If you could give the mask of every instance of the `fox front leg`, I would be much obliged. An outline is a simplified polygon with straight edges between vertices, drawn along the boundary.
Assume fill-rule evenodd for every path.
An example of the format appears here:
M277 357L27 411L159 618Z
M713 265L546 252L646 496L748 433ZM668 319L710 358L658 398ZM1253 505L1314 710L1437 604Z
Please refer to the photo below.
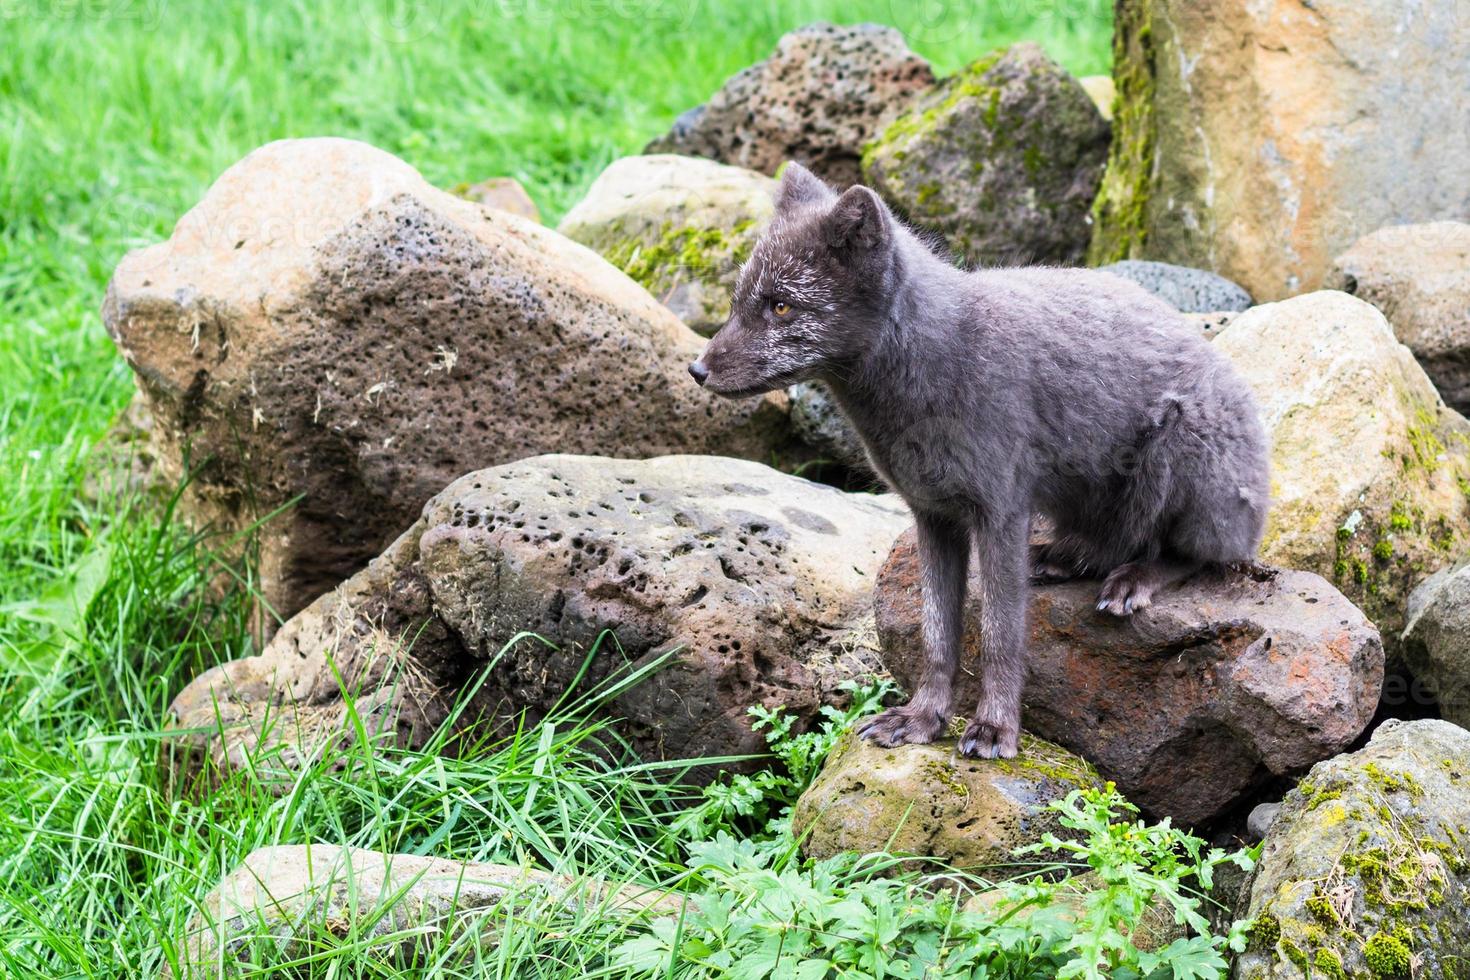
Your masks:
M1022 691L1025 678L1025 621L1029 557L1027 516L1023 513L983 521L976 531L978 568L981 588L981 696L973 717L962 736L958 748L963 755L981 758L1014 758L1019 748Z
M862 737L888 748L902 744L931 742L947 728L952 707L954 678L958 662L970 545L969 527L944 516L920 514L916 518L922 584L924 660L919 683L908 703L886 711L862 724L858 731Z

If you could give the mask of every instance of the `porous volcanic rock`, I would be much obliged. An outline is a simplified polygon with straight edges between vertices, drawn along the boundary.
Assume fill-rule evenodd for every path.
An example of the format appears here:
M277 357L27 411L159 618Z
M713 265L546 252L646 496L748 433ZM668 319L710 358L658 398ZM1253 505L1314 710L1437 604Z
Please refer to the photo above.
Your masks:
M561 233L595 250L642 285L698 333L712 335L729 317L731 296L741 267L774 211L775 180L756 172L701 158L666 154L620 158L607 167L557 227Z
M1470 217L1470 21L1461 2L1404 4L1401 0L1313 0L1299 3L1250 0L1121 0L1115 7L1113 72L1117 90L1111 158L1097 201L1090 265L1128 258L1153 259L1216 271L1246 288L1258 301L1273 301L1320 287L1333 258L1362 236L1386 225Z
M1026 42L987 57L942 82L884 130L862 157L864 180L912 222L941 234L953 252L968 264L1077 263L1085 253L1090 234L1089 212L1107 155L1110 128L1078 81L1049 59L1036 44Z
M155 423L163 463L174 478L193 466L188 502L195 517L235 531L275 513L259 533L260 581L265 602L286 617L357 569L409 525L431 494L470 469L553 450L591 451L627 456L690 452L766 458L789 431L783 394L737 402L713 399L690 383L685 372L702 342L641 288L585 247L530 222L432 188L406 163L364 144L337 138L269 143L226 171L165 242L128 254L112 276L103 310L105 324L138 380Z
M1252 298L1243 288L1223 277L1208 271L1163 263L1135 260L1127 260L1103 266L1099 269L1134 282L1187 315L1243 311L1253 305Z
M1378 728L1364 749L1318 764L1289 795L1266 836L1245 914L1256 921L1249 948L1235 960L1235 980L1316 977L1414 978L1444 980L1461 977L1470 951L1470 919L1464 912L1470 897L1470 835L1465 822L1470 809L1470 732L1439 720L1389 721Z
M1444 406L1430 381L1375 307L1341 292L1323 291L1242 312L1214 341L1253 389L1271 445L1272 504L1261 550L1262 560L1286 567L1308 569L1327 577L1374 620L1392 648L1403 628L1407 595L1420 580L1470 549L1470 458L1470 422Z
M391 854L319 843L310 845L277 845L254 850L202 899L183 936L184 976L251 975L262 967L297 959L315 951L322 934L361 943L359 957L382 964L422 963L438 945L468 934L475 945L489 950L499 933L495 923L519 906L552 902L597 910L599 914L634 918L678 914L683 903L674 895L634 885L614 886L596 879L576 879L514 864L464 862L412 854Z
M867 455L860 438L842 412L825 383L820 381L811 381L797 384L788 389L793 432L808 446L829 459L852 466L867 467Z
M773 175L786 160L799 161L828 182L843 188L858 182L861 147L935 81L929 63L910 50L899 30L874 24L849 26L815 23L784 34L771 57L734 75L704 104L681 114L669 133L649 143L644 153L673 153L705 157Z
M1401 651L1406 665L1415 679L1425 684L1435 697L1442 717L1470 730L1470 562L1437 571L1414 590L1408 600L1407 619Z
M1325 285L1356 295L1383 311L1399 341L1409 347L1448 405L1462 413L1470 409L1470 223L1446 221L1385 227L1362 238L1334 260Z
M1014 849L1039 842L1044 833L1067 833L1049 804L1075 790L1102 786L1102 780L1091 766L1071 753L1029 735L1023 737L1021 756L1012 760L976 760L957 756L953 737L930 744L882 748L849 732L830 754L819 776L799 799L793 811L792 828L807 858L822 859L847 850L862 853L883 851L927 857L957 869L997 869L1048 860L1046 854L1019 860L1013 856Z
M170 748L183 775L205 765L234 769L267 752L284 769L351 736L342 689L353 690L368 733L404 745L421 746L445 719L459 692L473 680L480 694L463 721L524 715L533 722L574 691L579 695L668 657L662 668L606 705L618 733L646 758L687 758L760 752L765 740L750 728L749 706L785 707L804 726L826 705L843 701L842 683L880 670L871 639L872 590L877 568L910 516L896 498L846 493L746 461L706 456L627 460L553 454L479 471L457 480L430 501L420 518L382 557L284 626L260 656L223 665L199 677L175 700Z
M1095 610L1099 583L1085 580L1032 588L1029 616L1028 680L1024 696L1026 729L1087 758L1131 800L1154 816L1170 816L1183 825L1202 823L1225 812L1272 778L1297 772L1348 747L1373 717L1382 684L1385 657L1377 629L1321 577L1305 572L1258 568L1197 577L1159 595L1151 607L1123 620ZM913 532L899 539L879 575L875 606L884 665L911 691L917 681L923 657L919 565ZM972 573L954 710L967 713L979 701L979 582Z

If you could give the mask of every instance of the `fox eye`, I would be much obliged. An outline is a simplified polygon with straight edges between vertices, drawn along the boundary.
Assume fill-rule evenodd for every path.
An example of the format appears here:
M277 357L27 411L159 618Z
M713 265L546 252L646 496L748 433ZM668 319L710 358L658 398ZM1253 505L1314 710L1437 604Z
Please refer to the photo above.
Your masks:
M771 303L771 310L777 317L784 317L789 315L794 310L791 306L783 301L775 300Z

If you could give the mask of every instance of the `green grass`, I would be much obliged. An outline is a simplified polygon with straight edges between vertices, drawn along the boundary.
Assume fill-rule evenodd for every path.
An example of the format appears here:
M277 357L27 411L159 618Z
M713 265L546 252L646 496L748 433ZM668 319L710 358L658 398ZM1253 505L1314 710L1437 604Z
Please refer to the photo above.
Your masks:
M417 4L133 0L21 0L0 4L0 456L7 503L0 511L0 967L7 976L145 976L167 962L198 896L255 846L318 840L530 863L654 883L686 876L684 846L660 839L678 773L624 768L587 752L581 740L597 735L578 722L543 747L541 731L481 758L443 763L431 754L365 753L353 779L318 765L277 798L243 775L196 802L169 799L154 761L165 707L181 685L211 664L248 654L245 595L213 589L209 547L151 511L88 502L81 494L89 448L128 399L132 382L98 321L109 272L128 249L160 239L221 171L257 145L285 136L338 135L363 139L401 156L442 187L502 174L521 179L552 223L612 158L634 152L733 72L766 54L782 32L812 19L888 21L911 30L913 46L946 72L1012 39L1035 38L1078 75L1107 69L1110 2L936 4L663 0L425 0ZM513 921L494 954L445 949L488 975L584 976L619 939L585 917L545 937L546 914ZM307 971L344 977L372 971L344 953Z

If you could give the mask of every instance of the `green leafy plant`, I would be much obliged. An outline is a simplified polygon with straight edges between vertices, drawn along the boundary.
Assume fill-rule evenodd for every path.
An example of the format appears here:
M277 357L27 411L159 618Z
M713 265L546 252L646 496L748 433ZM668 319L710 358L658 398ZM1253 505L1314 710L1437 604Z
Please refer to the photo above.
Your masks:
M862 683L848 680L840 686L849 696L846 709L827 705L821 708L822 721L810 731L793 732L796 719L779 706L771 710L759 705L749 708L753 729L764 734L775 765L750 774L736 773L705 788L703 801L682 814L673 827L674 836L687 840L707 840L719 831L750 834L767 840L784 833L791 806L816 777L830 751L855 720L878 711L886 698L897 689L891 680L875 679Z
M1038 843L1018 850L1018 855L1059 852L1090 868L1100 886L1087 891L1069 936L1057 948L1070 956L1057 977L1082 977L1171 976L1179 980L1217 977L1228 968L1225 950L1244 951L1249 922L1235 922L1226 936L1215 936L1200 909L1213 882L1215 868L1228 863L1248 871L1254 866L1255 854L1245 851L1204 850L1206 842L1172 826L1169 820L1150 825L1137 818L1139 811L1109 784L1103 789L1076 790L1053 805L1064 827L1080 832L1078 839L1046 834ZM1158 952L1143 952L1133 944L1133 932L1150 907L1159 906L1196 934L1176 940ZM1030 905L1054 905L1059 885L1037 880L1012 887L1005 903L1011 914Z

